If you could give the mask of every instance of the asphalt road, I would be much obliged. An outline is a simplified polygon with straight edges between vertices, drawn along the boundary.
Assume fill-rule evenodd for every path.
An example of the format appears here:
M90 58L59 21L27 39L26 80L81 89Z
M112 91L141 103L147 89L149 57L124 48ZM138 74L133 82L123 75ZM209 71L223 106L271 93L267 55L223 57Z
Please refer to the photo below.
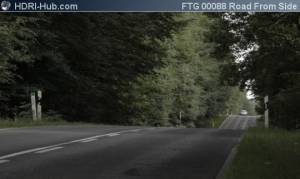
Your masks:
M231 115L220 125L220 129L230 129L239 130L237 129L244 130L250 128L248 127L252 127L256 126L256 118L257 120L258 116L245 116L235 115Z
M129 127L96 125L83 125L81 126L43 127L33 128L27 128L0 130L0 178L3 179L114 179L142 178L151 179L195 179L214 179L220 170L232 148L237 144L244 130L210 129L157 128Z

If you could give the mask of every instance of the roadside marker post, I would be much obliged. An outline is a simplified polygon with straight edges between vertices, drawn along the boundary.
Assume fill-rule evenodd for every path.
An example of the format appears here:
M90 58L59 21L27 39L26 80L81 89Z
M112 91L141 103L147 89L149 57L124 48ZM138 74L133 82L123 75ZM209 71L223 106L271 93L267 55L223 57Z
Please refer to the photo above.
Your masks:
M41 102L42 96L42 92L43 91L39 90L37 92L37 118L38 120L42 120L42 109Z
M269 111L268 106L269 98L270 97L266 96L264 98L265 109L264 113L265 127L265 128L269 128Z
M182 124L182 111L180 111L179 116L179 126L183 125Z
M42 91L40 90L39 89L36 93L35 91L31 92L31 100L32 116L34 121L38 120L42 120L42 108L41 103L42 95Z
M36 104L36 99L35 92L31 92L31 101L32 115L34 121L38 120L37 119Z

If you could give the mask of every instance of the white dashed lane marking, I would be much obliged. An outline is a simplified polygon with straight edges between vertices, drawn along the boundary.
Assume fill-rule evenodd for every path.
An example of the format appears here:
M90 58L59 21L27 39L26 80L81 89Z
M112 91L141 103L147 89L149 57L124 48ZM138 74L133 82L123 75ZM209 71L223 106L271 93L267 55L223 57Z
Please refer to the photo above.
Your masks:
M0 164L6 163L10 161L8 160L0 160Z
M235 123L230 127L233 129L239 129L239 127L238 127L243 120L239 119L240 120L235 120Z
M111 137L120 135L120 133L109 133L111 134L107 134L107 136Z
M248 125L248 119L245 119L241 128L242 129L246 129Z
M48 147L44 147L40 148L37 148L23 151L15 153L10 154L3 156L0 157L0 161L1 160L14 157L21 155L22 155L34 152L45 149L50 148Z
M51 148L43 150L36 152L37 154L41 154L45 153L56 150L62 149L64 147L53 147L55 148Z
M98 139L88 139L90 140L84 140L80 142L82 143L86 143L96 141Z
M126 130L112 133L98 135L86 138L75 140L67 142L61 143L54 145L37 148L26 150L14 153L9 154L2 156L0 156L0 161L2 161L2 163L8 159L14 157L31 153L45 153L49 151L56 150L63 148L62 146L64 146L75 143L90 142L97 140L98 138L105 137L111 137L120 135L121 133L134 132L138 132L136 131L141 130L143 129L134 129L130 130ZM154 129L152 128L144 128L143 130L148 129Z

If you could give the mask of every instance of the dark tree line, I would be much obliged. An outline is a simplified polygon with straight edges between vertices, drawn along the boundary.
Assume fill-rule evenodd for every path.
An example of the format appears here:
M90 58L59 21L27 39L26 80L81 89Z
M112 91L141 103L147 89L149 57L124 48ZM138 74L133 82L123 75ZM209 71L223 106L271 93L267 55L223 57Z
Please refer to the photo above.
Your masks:
M228 113L236 113L242 106L244 96L237 88L221 82L221 69L231 60L230 49L214 38L222 35L223 21L200 14L196 15L186 14L181 15L169 13L125 13L45 14L0 14L0 117L5 118L23 117L30 112L29 93L37 89L43 89L44 96L42 103L45 112L54 111L69 120L75 120L125 124L176 125L179 112L183 113L183 124L189 126L202 126L216 116ZM221 56L214 52L225 47Z

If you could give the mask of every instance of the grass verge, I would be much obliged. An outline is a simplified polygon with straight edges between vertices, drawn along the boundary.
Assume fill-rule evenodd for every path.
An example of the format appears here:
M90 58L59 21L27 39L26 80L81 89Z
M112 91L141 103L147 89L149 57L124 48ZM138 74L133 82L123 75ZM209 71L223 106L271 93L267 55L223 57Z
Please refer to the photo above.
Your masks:
M248 130L245 134L243 139L238 147L238 151L236 156L231 165L225 173L225 178L228 179L300 179L300 132L291 132L283 130L277 129L270 129L254 128Z
M84 123L76 122L69 122L62 120L50 120L46 119L41 121L36 121L25 119L19 119L18 121L8 120L4 120L0 119L0 128L11 128L26 127L43 126L48 126L63 125L78 124L82 124Z

